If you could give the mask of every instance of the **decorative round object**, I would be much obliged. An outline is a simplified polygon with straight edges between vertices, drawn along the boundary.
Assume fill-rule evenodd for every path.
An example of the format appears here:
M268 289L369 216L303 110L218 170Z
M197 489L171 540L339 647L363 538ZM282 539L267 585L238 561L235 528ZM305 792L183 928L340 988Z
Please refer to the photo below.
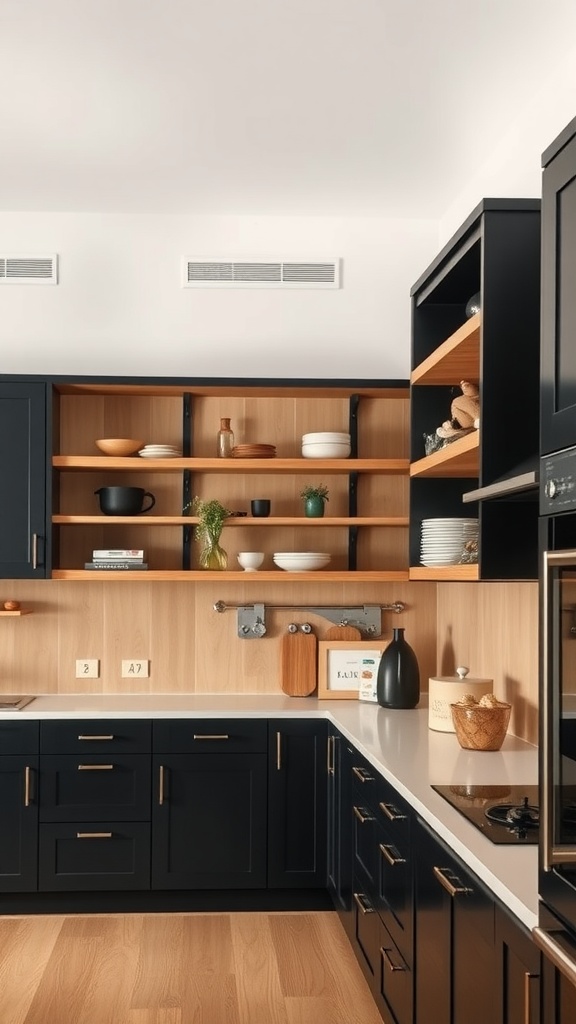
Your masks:
M240 565L246 572L253 572L258 570L264 559L264 552L244 551L237 554L237 558Z
M6 600L3 606L6 611L16 611L20 609L20 602L16 600Z
M313 518L324 517L325 502L324 498L318 494L304 499L304 504L305 516Z
M480 292L477 292L469 299L466 305L465 313L467 318L470 318L481 311L481 297Z
M106 455L116 457L127 457L136 453L144 444L143 440L128 438L108 438L106 439L99 439L95 441L97 447Z
M411 709L417 706L420 696L420 676L418 662L414 651L404 639L404 628L393 628L393 638L384 651L379 663L377 679L377 700L382 707L398 709Z
M511 704L496 701L492 706L479 703L469 704L457 703L451 704L451 709L456 735L461 747L467 749L490 751L500 750L507 732L511 711Z
M273 561L278 567L288 572L301 572L319 570L329 564L331 557L329 553L311 552L275 552L273 555Z

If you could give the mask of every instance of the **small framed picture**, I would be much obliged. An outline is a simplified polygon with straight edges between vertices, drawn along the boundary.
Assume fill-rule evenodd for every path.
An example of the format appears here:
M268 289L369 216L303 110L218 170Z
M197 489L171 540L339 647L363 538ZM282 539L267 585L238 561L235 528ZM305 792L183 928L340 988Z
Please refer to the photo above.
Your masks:
M337 641L319 641L318 699L359 699L361 688L365 693L370 689L375 690L379 662L386 644L381 647L368 643Z

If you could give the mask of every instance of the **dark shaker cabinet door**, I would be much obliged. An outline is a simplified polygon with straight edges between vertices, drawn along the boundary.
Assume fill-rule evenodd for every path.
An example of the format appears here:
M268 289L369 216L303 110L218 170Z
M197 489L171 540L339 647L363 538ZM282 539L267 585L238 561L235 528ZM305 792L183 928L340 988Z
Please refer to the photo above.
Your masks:
M0 892L22 892L37 890L38 809L36 801L38 756L7 756L0 757Z
M46 574L46 441L46 385L39 383L5 383L0 386L0 470L2 481L0 489L0 578L43 578Z

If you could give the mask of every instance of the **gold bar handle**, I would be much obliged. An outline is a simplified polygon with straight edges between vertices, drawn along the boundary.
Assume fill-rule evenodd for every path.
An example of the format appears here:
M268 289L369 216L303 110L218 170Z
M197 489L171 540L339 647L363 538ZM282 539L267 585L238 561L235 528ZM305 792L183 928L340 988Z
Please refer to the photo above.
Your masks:
M327 740L327 774L332 775L335 773L334 764L335 736L329 736Z
M404 972L406 969L405 965L398 965L394 963L390 956L389 950L387 948L381 947L380 950L384 963L388 966L389 970L393 972Z
M398 820L406 820L407 815L402 813L396 808L391 804L383 802L379 802L379 806L383 813L387 816L389 820L393 821Z
M361 808L355 805L353 807L353 811L355 815L362 824L366 823L366 822L375 820L374 816L368 811L364 808Z
M368 897L362 893L358 893L354 892L353 895L354 899L362 914L366 914L375 913L374 907L371 904Z
M32 537L32 569L36 570L38 566L38 534L33 532Z
M77 771L104 771L113 770L114 766L113 764L77 764Z
M276 735L276 767L279 772L282 766L281 759L282 750L281 739L281 732L277 730Z
M229 740L229 735L227 734L193 734L193 740Z
M111 741L115 738L113 734L106 735L90 734L79 734L77 738L80 741Z
M25 807L29 807L31 802L31 770L30 766L25 766L25 771L24 804Z
M531 1007L532 1009L531 992L532 987L530 983L534 980L538 980L540 976L537 974L533 974L529 972L525 972L524 979L524 1024L531 1024L532 1018Z
M471 888L464 886L458 878L449 868L441 868L434 865L433 872L437 879L452 898L458 895L466 895L474 892ZM451 877L447 878L447 872Z
M576 966L574 958L574 944L565 939L565 944L561 940L563 935L562 931L549 932L539 927L534 927L531 932L535 943L545 954L572 985L576 985Z
M112 832L77 832L76 837L78 839L107 839L112 838Z
M159 793L158 802L160 807L164 804L165 794L164 786L165 784L165 769L163 765L159 765Z
M374 781L374 779L366 769L361 767L352 766L352 770L358 779L363 783L367 782Z
M382 854L390 865L394 866L406 862L405 858L401 857L393 845L379 844L379 848Z

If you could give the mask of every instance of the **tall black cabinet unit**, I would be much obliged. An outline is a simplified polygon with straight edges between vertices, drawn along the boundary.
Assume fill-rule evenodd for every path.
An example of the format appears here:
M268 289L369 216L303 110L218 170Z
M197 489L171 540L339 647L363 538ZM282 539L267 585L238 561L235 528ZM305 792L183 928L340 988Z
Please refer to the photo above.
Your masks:
M540 312L540 200L483 199L412 288L411 457L410 482L410 578L453 580L537 578L537 490ZM420 564L421 522L426 518L480 517L479 564L424 566ZM426 456L423 438L451 417L451 404L463 379L477 385L480 392L480 428ZM481 311L467 318L467 303L479 293Z
M45 578L47 558L46 537L46 384L38 382L4 382L0 383L0 471L3 483L0 489L0 578Z
M542 369L541 392L541 453L546 454L576 445L576 292L574 288L574 268L576 264L576 119L574 119L543 154L542 219Z

